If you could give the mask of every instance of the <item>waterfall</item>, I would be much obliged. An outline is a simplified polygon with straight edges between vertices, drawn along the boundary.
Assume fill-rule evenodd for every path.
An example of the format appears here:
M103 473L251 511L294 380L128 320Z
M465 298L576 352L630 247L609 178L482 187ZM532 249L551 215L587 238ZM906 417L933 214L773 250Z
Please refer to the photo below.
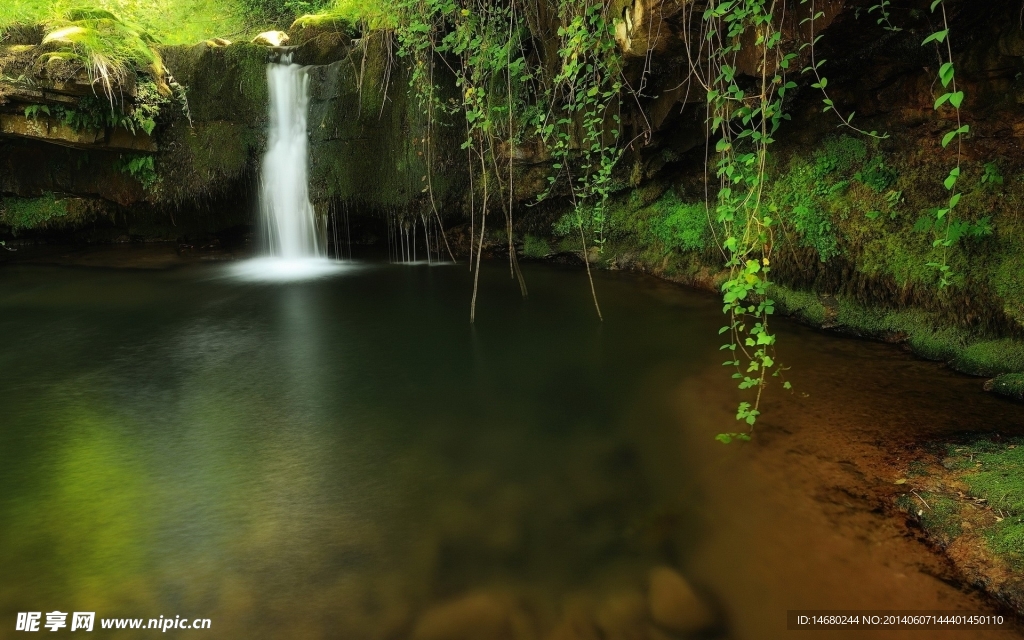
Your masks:
M287 281L307 279L330 274L341 270L341 263L326 258L325 247L320 246L314 209L310 201L308 184L309 144L307 125L310 80L306 68L291 62L291 53L281 54L281 62L267 65L269 104L268 145L261 168L260 201L260 228L268 256L239 262L232 270L235 276L246 280Z
M308 182L308 147L307 118L309 99L309 77L304 67L291 63L291 54L284 54L279 64L268 64L267 75L270 103L269 139L261 170L261 198L260 203L263 231L271 255L287 259L323 257L318 243L313 207L309 199Z

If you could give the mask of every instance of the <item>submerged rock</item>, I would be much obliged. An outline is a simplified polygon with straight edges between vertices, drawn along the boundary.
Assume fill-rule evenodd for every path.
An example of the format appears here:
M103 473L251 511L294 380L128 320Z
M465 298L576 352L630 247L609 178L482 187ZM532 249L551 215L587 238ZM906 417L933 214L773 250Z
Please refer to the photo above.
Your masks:
M641 592L625 591L610 595L604 600L596 614L597 623L601 632L601 636L607 640L646 640L649 636L648 632L649 624L646 603Z
M651 617L655 623L667 630L678 633L693 633L709 628L713 623L713 617L709 607L681 575L671 568L662 566L652 569L649 575L649 609Z
M437 606L426 611L416 622L412 636L413 640L530 640L535 637L530 622L514 599L507 596L484 592L476 592Z
M573 603L567 606L561 619L551 631L545 636L545 640L602 640L604 636L597 626L587 606L583 606L579 603Z

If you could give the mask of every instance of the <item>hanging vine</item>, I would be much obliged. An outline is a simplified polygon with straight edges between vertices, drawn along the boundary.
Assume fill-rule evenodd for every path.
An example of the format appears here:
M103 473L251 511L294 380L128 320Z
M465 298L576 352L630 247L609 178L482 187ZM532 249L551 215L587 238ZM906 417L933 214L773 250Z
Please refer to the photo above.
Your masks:
M931 7L932 13L941 8L942 28L932 33L922 43L922 47L934 42L940 62L938 80L945 91L935 101L934 108L937 112L947 102L955 112L955 128L944 134L940 144L946 149L952 142L956 141L956 163L942 183L949 194L948 199L944 206L933 209L933 224L938 237L933 241L933 247L941 249L940 259L927 264L938 272L940 289L951 285L953 275L949 262L949 249L963 236L974 231L970 222L957 222L954 211L961 200L963 193L959 186L963 154L963 137L970 132L970 126L963 122L961 111L965 93L957 86L947 10L943 0L933 0Z
M573 206L571 217L580 239L589 277L588 246L595 244L601 252L605 243L606 207L614 169L621 155L619 103L622 86L622 65L606 3L593 0L561 0L556 7L557 65L543 59L544 49L535 45L545 37L540 31L539 4L494 3L483 0L405 0L400 3L399 54L413 58L412 84L430 118L437 109L454 109L441 101L433 77L433 65L439 60L451 70L462 99L454 110L465 117L466 133L464 144L472 183L470 209L470 255L475 274L470 316L474 320L481 259L491 206L499 205L504 213L512 276L518 278L524 297L527 289L516 259L513 238L514 175L511 150L529 135L537 136L550 154L552 171L547 188L537 197L538 202L555 193L568 196ZM588 277L597 315L602 317L592 278Z
M887 139L889 134L880 134L876 131L867 131L853 125L855 111L845 115L839 111L828 93L828 77L822 74L822 68L825 64L826 60L818 58L816 46L823 36L817 31L816 26L817 21L824 17L824 12L817 9L815 0L800 0L801 4L810 4L810 15L801 20L800 25L809 24L810 35L809 40L800 45L800 50L809 50L809 64L803 69L802 73L813 73L816 81L810 86L820 91L822 95L823 111L835 113L840 122L840 127L844 127L862 135L878 139ZM888 22L889 14L887 10L888 2L884 2L869 8L869 14L877 9L881 9L882 15L879 24L883 21L887 24L885 28L894 31L899 31Z
M773 232L777 222L764 197L769 147L785 116L781 105L786 93L797 85L786 80L786 73L797 54L781 51L782 34L777 27L774 2L759 0L711 0L703 14L709 73L706 83L710 133L718 137L715 148L718 189L715 209L716 219L724 233L721 246L725 253L728 276L722 286L724 308L729 322L719 331L729 339L721 348L731 354L723 364L732 368L740 389L751 394L738 405L736 418L749 426L745 431L718 434L719 441L746 440L760 413L760 402L769 377L782 373L775 359L775 335L770 332L769 320L774 311L774 303L769 297L769 278L774 241ZM741 84L737 61L745 46L756 52L759 76Z
M600 254L606 241L606 207L611 188L613 171L622 154L619 142L621 134L620 99L623 86L621 57L614 36L614 25L603 2L577 0L560 3L559 11L560 26L557 31L561 66L547 93L548 109L533 122L537 134L550 151L554 173L548 177L548 188L538 196L538 201L545 199L561 184L568 189L573 208L569 218L579 234L593 300L598 317L602 317L590 269L588 231Z

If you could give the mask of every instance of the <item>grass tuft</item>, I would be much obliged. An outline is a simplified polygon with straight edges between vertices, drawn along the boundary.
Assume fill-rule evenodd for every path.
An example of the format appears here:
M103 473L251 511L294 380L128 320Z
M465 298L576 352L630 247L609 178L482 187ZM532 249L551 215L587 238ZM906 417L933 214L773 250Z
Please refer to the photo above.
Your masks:
M147 69L163 96L169 96L171 92L165 78L166 74L160 54L155 49L156 40L138 27L122 21L107 10L81 8L68 11L47 23L47 32L43 39L37 64L49 79L68 80L84 68L94 88L97 84L112 106L117 99L116 95L132 78L136 70Z

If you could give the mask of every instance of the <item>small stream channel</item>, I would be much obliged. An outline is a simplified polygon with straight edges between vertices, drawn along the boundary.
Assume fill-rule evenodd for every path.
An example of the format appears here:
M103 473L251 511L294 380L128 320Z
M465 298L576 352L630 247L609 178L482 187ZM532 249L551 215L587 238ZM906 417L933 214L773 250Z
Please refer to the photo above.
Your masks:
M180 632L194 638L415 638L418 621L441 604L473 596L506 608L517 625L508 638L592 638L558 633L578 617L606 638L659 638L635 609L652 567L672 566L693 583L719 617L713 637L756 640L786 637L787 608L994 610L981 596L956 581L946 561L915 540L903 522L877 508L894 488L889 466L903 443L962 431L1021 430L1024 420L1014 406L981 394L978 382L908 356L892 346L829 336L780 320L780 352L795 390L773 387L754 443L724 446L712 439L732 427L735 399L715 338L722 321L718 299L636 274L596 273L605 322L598 324L582 272L532 263L524 269L531 297L523 301L503 262L484 266L475 327L467 323L470 274L464 265L432 267L365 262L330 277L286 284L239 282L223 264L155 271L7 265L0 274L0 564L0 619L13 620L16 611L96 611L98 616L211 618L213 632ZM922 638L921 631L842 633L842 638ZM1020 630L944 634L943 638L1021 638ZM153 631L118 631L115 637L152 637ZM21 637L4 626L0 637Z

